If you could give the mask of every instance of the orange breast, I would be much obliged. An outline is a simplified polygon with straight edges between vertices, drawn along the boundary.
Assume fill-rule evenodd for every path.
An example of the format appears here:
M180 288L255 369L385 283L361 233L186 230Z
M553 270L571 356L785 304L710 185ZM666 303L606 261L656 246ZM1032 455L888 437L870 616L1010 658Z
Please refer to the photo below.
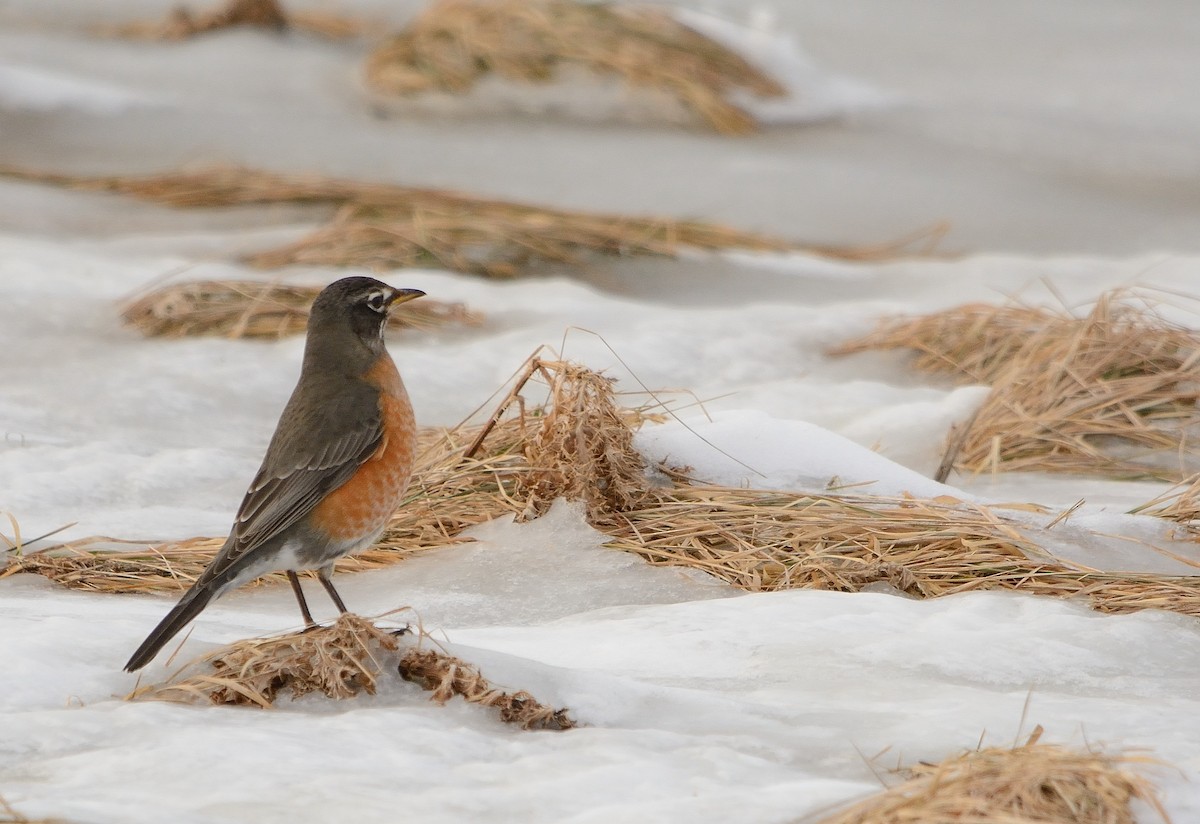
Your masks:
M380 401L385 436L380 448L362 466L350 480L334 491L314 509L311 517L314 524L337 542L353 542L363 537L372 536L385 525L401 502L411 477L416 447L416 427L412 407L394 363L385 355L365 377L381 390Z

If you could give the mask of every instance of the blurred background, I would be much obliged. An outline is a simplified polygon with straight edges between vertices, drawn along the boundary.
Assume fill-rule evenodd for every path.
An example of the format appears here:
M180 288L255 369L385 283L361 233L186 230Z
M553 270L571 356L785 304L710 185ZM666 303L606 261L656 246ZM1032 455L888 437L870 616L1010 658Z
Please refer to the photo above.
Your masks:
M292 29L279 34L239 27L179 41L131 40L97 32L99 27L166 19L174 0L8 0L0 3L0 164L83 173L130 174L218 163L455 189L558 206L700 218L812 243L859 244L886 241L946 220L942 251L1129 255L1152 251L1194 252L1200 245L1200 19L1190 0L1055 0L905 0L777 0L771 3L679 2L686 8L787 87L792 101L782 114L764 105L759 132L736 137L644 116L618 91L623 117L604 117L600 93L584 84L545 91L541 102L494 90L429 107L384 104L363 82L366 55L384 34L401 29L429 4L416 2L284 0L287 13L318 13L367 22L361 36L335 40ZM138 203L105 201L0 179L0 230L69 235L286 224L298 215L284 208L236 215L178 215ZM196 0L195 13L216 7Z

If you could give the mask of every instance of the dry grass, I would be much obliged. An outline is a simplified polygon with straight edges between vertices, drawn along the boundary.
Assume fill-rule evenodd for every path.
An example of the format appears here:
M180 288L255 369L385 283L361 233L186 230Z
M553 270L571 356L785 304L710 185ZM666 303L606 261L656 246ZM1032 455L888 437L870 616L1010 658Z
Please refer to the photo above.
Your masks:
M820 824L932 824L939 821L969 824L1136 824L1131 802L1137 798L1153 808L1165 823L1169 820L1150 782L1130 768L1149 761L1144 758L1110 756L1095 752L1081 752L1054 745L1038 743L1040 727L1026 744L1012 748L986 748L951 757L937 764L921 763L905 771L908 779L837 814L820 820Z
M525 691L509 693L492 686L475 667L441 652L404 641L402 632L382 629L357 615L346 613L331 625L271 637L239 641L193 662L161 684L140 686L128 696L128 700L160 700L269 708L286 695L294 699L316 693L338 701L364 693L375 695L383 679L393 673L433 693L430 699L442 705L456 695L471 703L498 709L501 720L530 729L568 729L576 726L565 709L547 708Z
M630 86L658 89L676 98L712 129L729 136L755 132L759 126L750 114L730 99L737 93L776 98L787 93L779 83L724 46L679 23L672 15L660 9L568 0L438 0L404 30L375 49L367 59L367 81L375 90L396 95L411 95L434 90L461 93L471 88L481 77L493 73L511 80L535 83L550 82L563 67L578 66L599 74L617 76Z
M391 660L398 657L399 645L394 635L353 614L343 614L334 624L306 631L236 642L186 666L184 673L159 684L138 687L128 698L270 707L285 693L295 699L311 693L318 693L334 699L350 698L360 693L375 694L384 669L395 665Z
M207 11L194 12L182 6L175 7L165 20L98 27L98 33L107 36L140 40L181 41L203 34L238 27L256 28L276 32L293 29L329 38L339 39L357 36L364 32L364 23L346 17L318 12L287 12L278 0L228 0L223 5Z
M913 365L921 371L947 375L961 382L993 384L1023 352L1040 348L1039 338L1050 328L1065 329L1079 321L1068 313L1035 307L972 303L918 317L888 318L880 322L875 330L865 336L848 341L828 350L831 355L842 355L881 349L909 349L915 353Z
M835 348L833 354L888 348L909 348L918 352L917 367L930 371L952 374L965 381L991 383L992 391L965 432L955 439L952 463L962 471L1009 470L1052 471L1179 479L1200 456L1190 444L1191 429L1198 421L1200 334L1165 321L1150 303L1125 291L1104 294L1085 317L1015 306L995 307L972 304L919 318L888 321L870 335Z
M535 375L545 380L552 402L536 413L537 426L529 429L521 448L526 470L514 476L513 497L524 502L518 518L531 519L545 513L557 498L583 502L592 524L608 522L613 514L636 508L648 496L644 460L634 446L629 413L616 405L612 380L577 364L533 359L515 383L513 389L492 415L491 421L499 420L512 403L522 400L521 392ZM484 429L476 441L481 445L490 432ZM635 411L632 418L640 423L642 415Z
M0 164L0 176L79 190L119 194L179 208L210 208L287 203L340 207L332 223L293 245L252 255L248 260L264 268L303 262L347 266L395 267L415 263L438 263L453 269L501 277L515 275L521 266L538 262L577 263L585 254L678 256L685 249L708 251L739 249L767 252L801 251L841 260L878 261L911 254L930 255L949 227L942 222L887 242L849 247L800 243L708 223L661 217L595 213L549 208L443 190L408 187L307 175L289 175L236 167L215 167L196 171L138 175L89 176L47 172Z
M406 680L414 682L433 693L431 699L442 705L457 695L468 702L498 709L501 721L518 724L524 729L543 729L562 730L574 728L576 724L565 708L555 709L542 704L526 691L506 692L491 685L474 666L433 649L411 649L403 657L399 666L400 675Z
M322 204L339 207L331 222L296 242L249 255L245 261L263 269L296 264L327 265L381 269L409 266L434 266L495 277L510 277L543 264L580 265L593 256L676 256L689 249L709 252L728 249L782 252L803 251L841 259L875 260L898 256L937 239L941 226L884 244L849 248L802 244L707 223L659 217L595 213L548 208L445 191L351 181L308 175L282 175L237 167L141 176L94 176L48 173L0 165L0 175L36 183L131 196L180 208L210 208L254 204L291 203Z
M853 592L884 584L917 598L939 597L970 591L999 589L1078 600L1106 613L1125 613L1148 609L1162 609L1200 617L1200 577L1106 573L1073 567L1044 553L1035 541L1037 530L1021 527L1000 508L969 504L950 498L934 500L843 495L812 495L773 491L678 485L657 495L655 502L622 514L608 531L615 536L610 546L639 554L652 563L694 567L748 591L806 588Z
M453 202L443 200L401 209L354 203L343 207L328 224L290 245L246 256L245 262L258 268L273 269L291 265L362 267L377 270L404 267L435 267L504 279L551 264L581 266L594 256L653 256L675 258L686 249L709 251L736 248L778 252L798 248L785 241L705 223L669 219L583 213L491 201L463 199Z
M1040 529L998 507L987 507L947 498L931 500L842 494L826 495L692 485L678 473L670 486L651 486L631 442L631 430L648 417L648 410L620 409L608 380L574 364L534 358L485 425L425 432L419 466L408 501L398 510L383 540L370 550L340 563L340 570L364 569L396 563L415 553L463 541L461 530L499 516L534 517L558 496L586 502L589 522L612 536L611 546L641 555L652 563L696 568L748 591L809 588L855 591L886 584L915 597L935 597L982 589L1002 589L1077 600L1112 614L1159 608L1200 617L1200 577L1105 573L1076 567L1045 554L1037 544ZM24 571L41 573L69 586L114 592L180 590L191 584L221 543L221 539L197 539L178 544L111 554L80 543L13 558L4 575ZM547 404L527 400L537 385L551 394ZM1026 505L1012 509L1043 511Z
M278 338L301 333L305 330L311 305L321 288L252 281L200 281L168 285L139 297L122 310L123 321L148 336L177 337L203 335L231 338ZM392 329L430 330L446 326L474 326L483 323L482 315L467 310L462 303L450 303L426 298L419 301L398 305L391 314L389 323Z
M1192 534L1200 534L1200 473L1181 481L1165 492L1147 503L1133 509L1130 514L1145 514L1185 524Z

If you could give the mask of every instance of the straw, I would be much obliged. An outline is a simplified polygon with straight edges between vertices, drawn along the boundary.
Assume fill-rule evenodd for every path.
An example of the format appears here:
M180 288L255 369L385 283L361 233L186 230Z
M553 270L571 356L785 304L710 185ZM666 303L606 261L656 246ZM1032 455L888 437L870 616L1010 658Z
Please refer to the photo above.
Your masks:
M873 333L833 348L830 354L846 354L870 349L907 348L917 351L916 368L992 385L992 390L966 430L956 433L943 463L965 471L1050 471L1177 480L1192 473L1200 456L1191 444L1200 384L1196 379L1200 358L1200 334L1165 320L1146 297L1120 290L1103 294L1085 317L1020 306L993 307L975 303L913 319L886 320Z
M786 95L784 86L731 50L679 22L665 10L608 3L587 3L570 0L437 0L400 33L377 47L367 59L367 82L377 91L398 95L410 95L433 90L462 93L491 72L511 80L533 83L551 82L563 67L578 66L599 74L616 76L630 86L659 89L674 97L711 128L725 135L742 135L757 131L759 123L734 99L739 93L768 98Z
M298 203L339 207L330 222L297 241L246 255L243 262L266 270L292 265L327 265L378 270L409 266L435 266L498 278L510 277L548 265L578 267L597 257L653 256L675 258L690 250L709 252L731 249L778 252L803 251L842 259L873 260L896 256L934 236L938 227L884 244L848 248L803 244L710 223L661 217L581 212L474 196L451 191L416 188L305 175L290 175L228 167L138 176L94 176L53 173L0 165L0 176L75 189L120 194L182 208L211 208L253 204Z
M1150 501L1131 510L1129 514L1140 514L1154 516L1181 523L1187 528L1189 534L1193 536L1200 534L1200 473L1184 479Z
M905 770L906 780L843 811L820 820L818 824L931 824L943 822L966 824L1132 824L1138 821L1132 803L1135 799L1144 802L1164 822L1170 822L1152 784L1132 768L1154 763L1144 757L1072 750L1062 746L1037 743L1042 731L1039 726L1026 744L1010 748L986 748L952 756L936 764L920 763Z
M528 729L568 729L576 725L565 709L547 708L526 691L506 692L491 685L474 666L438 650L422 647L405 638L407 631L383 629L356 614L344 613L332 625L279 635L239 641L197 659L161 683L138 686L126 700L155 700L271 708L287 695L293 700L315 693L334 700L344 700L362 694L375 695L388 678L412 682L431 692L430 700L442 705L457 695L474 704L496 709L501 720Z
M358 36L363 33L366 24L343 16L320 12L287 12L278 0L227 0L224 5L206 11L196 12L177 5L164 20L100 26L95 31L102 36L142 40L181 41L203 34L239 27L257 28L273 32L295 29L332 39L341 39Z

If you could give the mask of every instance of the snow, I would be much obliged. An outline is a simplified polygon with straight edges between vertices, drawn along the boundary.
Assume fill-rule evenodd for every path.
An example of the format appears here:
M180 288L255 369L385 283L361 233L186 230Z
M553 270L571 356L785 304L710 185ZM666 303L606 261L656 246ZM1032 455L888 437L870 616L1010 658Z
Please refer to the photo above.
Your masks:
M761 6L752 10L747 25L731 22L728 17L686 9L681 10L677 16L686 25L737 52L751 57L751 62L785 87L788 93L781 98L761 98L751 94L738 94L735 99L759 122L772 124L811 123L835 117L845 117L894 107L902 104L902 99L854 78L833 72L815 63L799 46L795 39L782 33L773 10Z
M737 487L818 491L848 487L865 494L899 496L907 494L929 498L961 492L910 470L845 437L805 421L778 419L754 409L719 413L712 419L673 420L667 424L647 426L637 434L636 446L651 463L688 467L690 476L701 482Z
M117 86L67 74L43 70L29 66L0 64L0 108L28 109L38 111L61 109L75 109L96 114L118 114L132 107L150 105L156 102L154 98L137 94Z
M954 257L854 264L801 255L747 254L610 262L499 283L433 270L386 272L383 278L487 313L482 328L389 339L423 424L452 425L483 404L539 345L608 373L626 390L654 389L673 415L636 436L647 459L689 466L698 478L728 485L1044 504L1047 512L1000 511L1059 561L1103 569L1196 575L1200 545L1170 540L1174 526L1126 512L1163 492L1165 484L1031 474L930 479L949 426L970 416L987 391L914 374L897 353L828 357L826 348L871 328L878 317L1018 296L1030 303L1079 307L1114 286L1155 287L1173 319L1194 327L1200 226L1197 91L1177 82L1200 71L1195 17L1162 0L1136 13L1115 1L971 6L927 0L894 11L866 2L764 4L747 20L741 4L690 4L691 14L788 77L796 94L788 117L842 119L735 140L662 127L566 123L514 116L374 118L361 91L357 52L311 39L236 32L172 46L97 42L63 22L78 3L10 0L2 11L0 89L5 162L52 169L135 172L220 161L439 186L585 208L694 216L821 242L873 242L949 216ZM1200 819L1200 623L1166 611L1104 616L1076 603L995 591L920 601L892 594L809 591L746 594L698 572L654 566L610 548L573 505L559 504L537 522L481 524L467 543L338 581L355 612L420 624L495 682L568 707L583 727L564 733L514 731L474 705L433 706L415 685L389 681L378 695L336 704L310 697L270 712L121 701L137 681L120 668L172 599L77 592L28 575L0 579L0 795L26 815L79 822L466 821L796 821L875 791L887 767L1015 741L1041 723L1050 742L1144 750L1166 765L1150 771L1177 823ZM239 253L303 232L311 209L190 213L0 180L0 504L27 537L73 522L62 538L99 534L156 541L224 533L298 372L302 341L145 340L120 325L116 307L135 292L166 279L264 277L227 261ZM234 591L203 611L182 643L177 662L241 638L295 629L300 620L287 587ZM124 0L87 9L72 24L153 16L173 3ZM288 275L296 282L325 283L341 272L308 268ZM363 0L341 6L382 15L391 5ZM332 618L332 605L315 596L317 619ZM166 653L142 677L163 675Z

